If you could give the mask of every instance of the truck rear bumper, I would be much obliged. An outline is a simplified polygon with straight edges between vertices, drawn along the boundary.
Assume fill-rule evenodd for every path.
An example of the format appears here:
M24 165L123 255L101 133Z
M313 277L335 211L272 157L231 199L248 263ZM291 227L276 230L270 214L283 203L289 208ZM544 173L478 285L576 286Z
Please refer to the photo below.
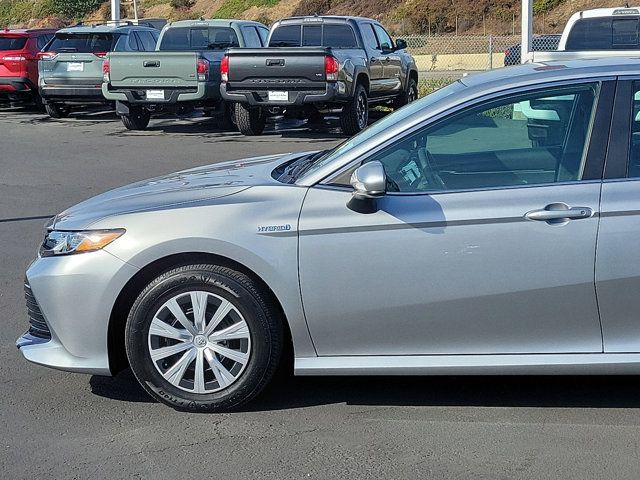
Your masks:
M229 89L228 84L221 84L220 91L223 99L227 101L251 105L252 106L301 106L306 104L323 103L346 103L349 99L344 83L340 82L326 83L326 91L288 90L288 101L277 101L269 100L267 90L237 90ZM278 87L274 86L272 91L286 91L286 88Z
M44 102L46 103L58 101L67 102L94 103L105 103L105 99L102 95L101 89L97 86L49 86L45 85L40 87L40 94Z
M113 87L107 83L103 83L101 91L104 98L111 100L141 105L155 105L172 104L182 102L216 101L220 99L220 93L217 85L208 85L205 83L198 83L196 88L177 89L157 87L153 86L148 88L123 88ZM164 100L160 99L147 100L146 95L147 90L162 90L164 93Z

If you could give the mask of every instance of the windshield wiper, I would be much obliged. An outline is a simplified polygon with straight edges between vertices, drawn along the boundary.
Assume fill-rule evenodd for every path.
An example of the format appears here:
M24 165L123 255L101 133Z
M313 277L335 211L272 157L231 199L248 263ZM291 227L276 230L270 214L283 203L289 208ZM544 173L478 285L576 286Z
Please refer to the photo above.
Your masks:
M326 149L312 154L303 156L294 161L285 168L282 174L278 177L278 181L286 183L292 183L301 176L321 157L328 151Z

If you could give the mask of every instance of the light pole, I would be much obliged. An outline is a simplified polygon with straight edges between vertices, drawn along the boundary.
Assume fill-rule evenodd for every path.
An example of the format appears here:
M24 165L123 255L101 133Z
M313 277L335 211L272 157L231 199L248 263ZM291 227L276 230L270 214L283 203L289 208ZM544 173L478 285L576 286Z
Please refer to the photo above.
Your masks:
M528 61L529 53L531 51L532 33L532 18L533 14L532 9L532 0L522 0L521 11L521 63L524 63Z
M112 21L119 21L120 19L120 0L111 0L111 17Z

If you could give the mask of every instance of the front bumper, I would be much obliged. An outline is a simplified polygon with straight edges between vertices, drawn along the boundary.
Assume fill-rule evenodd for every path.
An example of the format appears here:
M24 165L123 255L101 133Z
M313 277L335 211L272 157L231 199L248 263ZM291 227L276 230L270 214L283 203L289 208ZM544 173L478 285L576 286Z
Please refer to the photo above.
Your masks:
M38 258L29 268L26 274L27 282L49 330L50 338L27 332L16 341L16 345L27 361L62 370L102 375L110 375L108 346L107 341L109 319L117 297L126 283L139 270L105 251L57 257Z
M307 104L328 103L343 103L347 102L349 98L346 92L346 86L340 92L338 82L327 82L325 91L288 90L288 101L268 101L268 90L229 90L229 85L225 83L221 84L220 88L221 96L225 101L251 105L252 106L265 106L269 107L280 106L302 106ZM286 87L273 86L272 90L284 91Z
M84 86L76 85L72 86L48 85L40 85L40 95L45 103L54 102L94 103L106 103L99 85L88 85Z
M143 105L157 105L174 104L180 102L216 101L220 99L220 93L217 85L213 85L203 82L199 82L196 88L188 88L182 89L157 87L141 88L124 88L112 87L107 83L103 83L101 89L102 96L107 100L125 102L130 104ZM146 99L146 90L163 90L166 98L162 100L155 99L151 100Z

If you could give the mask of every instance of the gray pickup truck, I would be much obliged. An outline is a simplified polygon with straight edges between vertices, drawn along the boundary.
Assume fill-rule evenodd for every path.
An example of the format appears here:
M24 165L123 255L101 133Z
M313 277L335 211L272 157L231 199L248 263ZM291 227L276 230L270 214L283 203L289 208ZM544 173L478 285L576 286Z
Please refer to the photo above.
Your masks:
M207 112L216 115L222 128L232 127L231 109L222 100L220 94L220 62L226 49L230 47L248 47L259 48L266 44L268 29L262 24L250 21L230 20L189 20L175 22L164 26L154 52L136 53L114 52L108 55L105 62L102 92L106 99L116 101L116 110L126 128L133 130L145 130L153 112L167 112L178 113L202 107Z
M343 132L351 136L367 126L369 106L382 104L399 107L417 98L418 73L413 57L405 51L406 43L399 38L395 44L382 26L374 20L359 17L312 16L288 18L275 23L271 30L267 49L228 49L221 65L222 83L220 87L223 99L236 103L235 116L239 130L246 135L262 134L267 116L283 113L301 118L320 120L325 113L339 112Z

